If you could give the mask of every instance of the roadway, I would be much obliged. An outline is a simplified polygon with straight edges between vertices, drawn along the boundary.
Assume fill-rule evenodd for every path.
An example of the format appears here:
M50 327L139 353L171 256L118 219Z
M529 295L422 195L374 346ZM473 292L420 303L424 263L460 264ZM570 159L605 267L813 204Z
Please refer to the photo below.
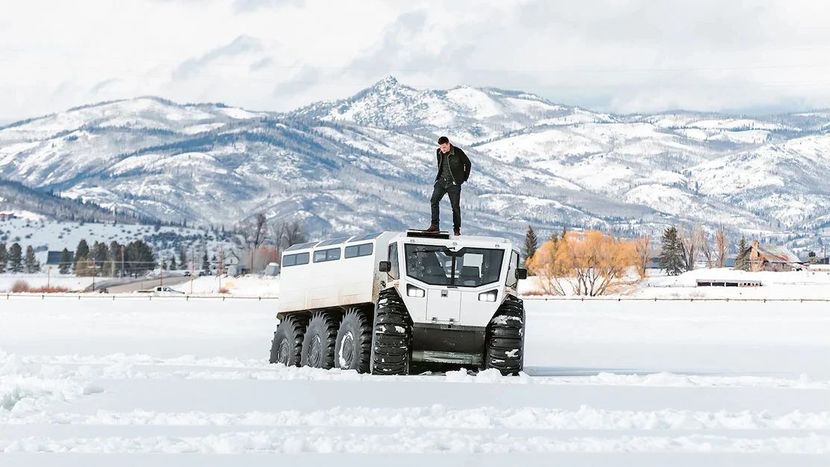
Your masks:
M96 281L94 290L99 290L105 288L110 293L126 293L150 289L158 285L169 286L173 286L189 282L191 277L175 275L177 276L150 277L134 278L112 279L100 281ZM89 286L84 291L92 291L93 287Z

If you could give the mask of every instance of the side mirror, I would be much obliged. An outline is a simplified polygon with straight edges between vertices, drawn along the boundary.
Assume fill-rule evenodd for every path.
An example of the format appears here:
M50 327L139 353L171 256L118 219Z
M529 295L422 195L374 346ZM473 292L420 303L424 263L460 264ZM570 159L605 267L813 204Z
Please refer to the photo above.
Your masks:
M387 272L391 271L391 262L389 261L381 261L379 262L378 271L381 272Z
M522 280L527 279L528 275L528 273L527 269L521 268L517 268L515 271L515 275L516 279Z

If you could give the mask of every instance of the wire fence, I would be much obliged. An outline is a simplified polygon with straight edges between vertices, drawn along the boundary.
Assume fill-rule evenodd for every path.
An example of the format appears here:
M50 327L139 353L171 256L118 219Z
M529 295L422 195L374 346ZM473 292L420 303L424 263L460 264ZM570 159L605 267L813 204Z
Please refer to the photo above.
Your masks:
M100 301L138 300L151 301L179 301L202 300L231 301L279 301L279 296L206 294L187 294L165 295L137 292L139 293L109 294L87 293L6 293L0 294L0 300L32 300L65 299ZM630 297L608 296L534 296L521 296L524 301L597 302L711 302L728 303L732 302L779 303L830 303L830 298L750 298L706 297Z
M255 301L275 301L280 298L276 296L259 296L190 294L162 295L138 292L139 293L119 294L87 293L5 293L0 295L0 299L5 299L6 301L17 300L36 300L59 299L68 299L98 301L116 301L120 300L125 301L172 301L207 300L230 301L236 300Z
M823 302L830 302L830 298L752 298L748 297L744 298L740 297L736 298L724 297L626 297L604 296L522 296L523 301L544 301L585 302L603 301L610 302L721 302L726 303L731 302L788 303Z

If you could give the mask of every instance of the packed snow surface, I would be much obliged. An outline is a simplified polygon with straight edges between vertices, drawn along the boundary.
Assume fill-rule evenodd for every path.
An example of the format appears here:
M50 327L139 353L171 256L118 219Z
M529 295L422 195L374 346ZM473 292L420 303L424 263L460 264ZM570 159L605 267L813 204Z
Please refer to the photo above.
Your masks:
M740 301L527 300L526 373L507 378L492 370L475 373L462 370L405 377L380 377L353 372L268 365L268 352L275 323L276 299L145 297L38 297L14 295L0 300L0 465L344 465L619 465L827 465L830 455L830 308L823 302Z

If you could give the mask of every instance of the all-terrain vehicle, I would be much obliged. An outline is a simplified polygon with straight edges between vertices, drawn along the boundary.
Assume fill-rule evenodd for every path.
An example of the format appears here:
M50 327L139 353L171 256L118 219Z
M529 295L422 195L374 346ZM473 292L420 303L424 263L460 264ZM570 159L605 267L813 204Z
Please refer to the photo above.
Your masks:
M283 253L277 328L272 342L270 362L293 366L352 369L375 374L401 375L410 373L414 368L444 367L448 365L498 369L504 374L517 374L523 367L525 315L523 305L516 292L517 280L526 278L527 271L519 267L519 253L508 239L476 236L455 237L443 232L432 234L416 231L373 234L293 245Z

